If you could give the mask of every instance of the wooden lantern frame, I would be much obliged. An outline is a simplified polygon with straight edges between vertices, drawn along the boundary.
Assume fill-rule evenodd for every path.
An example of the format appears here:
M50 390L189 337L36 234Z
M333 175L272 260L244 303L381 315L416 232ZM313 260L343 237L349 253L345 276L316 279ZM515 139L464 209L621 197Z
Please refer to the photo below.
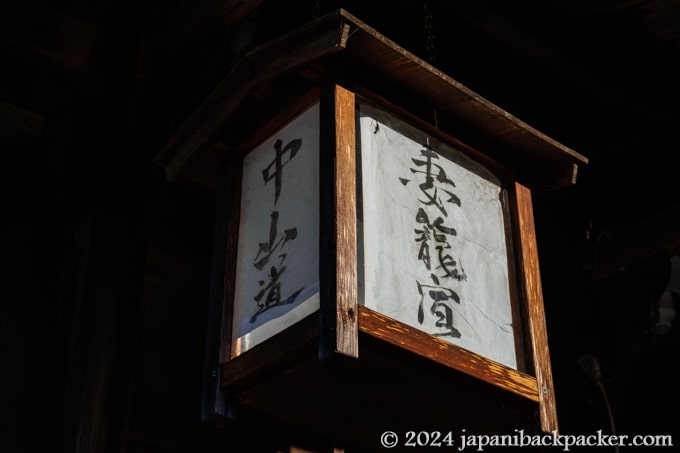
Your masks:
M328 387L328 398L311 397L302 406L309 410L334 408L327 418L291 412L284 416L296 421L319 418L321 424L344 419L359 406L342 407L350 395L375 395L378 380L361 392L355 376L381 373L380 369L409 373L466 392L472 391L478 404L488 409L512 407L507 416L538 411L542 431L555 433L558 429L532 205L532 191L553 189L574 184L578 165L588 163L583 156L542 134L403 49L345 11L340 10L254 50L241 59L200 108L189 119L157 157L170 179L185 176L219 192L219 199L211 309L208 333L203 418L220 420L230 411L228 406L261 409L264 414L282 416L274 409L287 401L275 390L289 385L300 387L287 396L304 400L304 385L319 379L337 386L350 385L351 391ZM521 321L523 337L517 344L527 355L517 371L359 305L357 240L356 97L373 102L501 174L507 207L513 309ZM320 264L321 300L320 311L231 360L231 309L233 302L242 156L315 102L320 102ZM389 406L393 391L377 396L375 404ZM489 423L489 430L512 428L513 419L500 424ZM431 422L448 423L436 414ZM418 366L427 369L429 374L421 375Z

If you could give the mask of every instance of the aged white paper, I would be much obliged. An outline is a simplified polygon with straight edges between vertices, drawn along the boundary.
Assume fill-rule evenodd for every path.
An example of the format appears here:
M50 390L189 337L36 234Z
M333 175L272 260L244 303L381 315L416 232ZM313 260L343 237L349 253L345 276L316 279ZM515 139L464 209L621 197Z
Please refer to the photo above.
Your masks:
M232 357L240 354L279 332L319 309L319 108L318 102L244 157L232 333Z
M363 103L360 107L360 139L363 215L363 304L369 308L512 368L517 367L509 284L509 277L500 181L483 167L452 147L436 140L385 112Z

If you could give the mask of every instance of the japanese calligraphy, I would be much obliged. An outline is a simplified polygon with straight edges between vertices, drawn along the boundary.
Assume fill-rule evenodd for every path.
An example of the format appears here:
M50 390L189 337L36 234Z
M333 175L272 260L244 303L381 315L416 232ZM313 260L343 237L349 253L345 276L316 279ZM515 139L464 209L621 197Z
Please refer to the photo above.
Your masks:
M448 223L449 209L462 206L461 199L454 193L455 183L448 177L444 168L436 163L440 156L426 143L418 156L412 159L413 166L409 169L416 179L421 196L417 200L420 205L415 214L414 239L418 246L417 259L429 274L429 281L416 280L418 293L420 297L418 305L417 318L419 324L424 325L426 315L431 316L437 329L434 335L461 338L461 333L454 325L453 304L460 304L460 297L452 287L452 282L463 282L468 278L462 266L454 257L452 242L457 233L456 229ZM400 182L405 186L412 180L399 177Z
M275 158L262 172L265 183L266 185L271 179L275 179L275 202L278 201L282 186L282 173L283 167L293 159L301 147L302 141L301 139L295 139L282 148L282 142L280 139L275 142ZM288 160L284 162L283 159L286 152L289 152Z
M285 261L287 256L285 244L297 238L297 227L286 228L279 232L279 211L275 209L270 215L270 221L269 236L265 242L260 242L253 261L253 267L259 271L265 271L265 276L258 281L260 289L254 297L258 308L250 320L251 324L255 322L260 314L274 307L293 303L304 287L299 288L286 296L282 295L282 276L286 270ZM290 163L300 150L302 143L302 139L293 139L283 147L283 143L279 138L274 145L274 158L262 171L264 184L274 181L274 208L283 189L283 168Z

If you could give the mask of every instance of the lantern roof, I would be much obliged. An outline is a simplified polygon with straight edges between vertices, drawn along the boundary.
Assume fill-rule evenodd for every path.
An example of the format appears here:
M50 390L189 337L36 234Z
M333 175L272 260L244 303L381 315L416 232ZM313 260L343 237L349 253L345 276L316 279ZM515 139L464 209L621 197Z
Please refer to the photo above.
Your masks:
M589 160L577 152L534 128L398 45L344 10L338 10L251 50L238 59L220 83L168 142L154 160L164 168L170 181L182 175L209 186L218 185L217 161L255 130L253 125L274 112L283 105L314 90L328 80L349 85L358 93L366 89L447 134L471 146L510 169L522 183L537 191L557 189L575 184L579 165L586 164Z

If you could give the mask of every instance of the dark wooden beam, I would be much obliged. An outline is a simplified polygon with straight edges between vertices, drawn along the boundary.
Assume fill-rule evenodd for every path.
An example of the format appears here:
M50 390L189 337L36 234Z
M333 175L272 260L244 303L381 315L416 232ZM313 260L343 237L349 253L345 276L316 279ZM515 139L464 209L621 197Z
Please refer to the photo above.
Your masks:
M234 27L255 14L258 9L262 4L264 0L221 0L216 2L215 11L216 9L216 15L226 24L231 27Z
M531 59L559 73L573 71L573 63L568 61L551 47L543 41L510 20L496 9L475 1L464 0L453 2L439 2L439 7L443 10L439 13L444 17L458 17L471 26L495 40L501 45L509 48L516 53Z
M200 107L196 110L156 157L156 162L164 167L169 180L173 180L179 175L181 167L198 152L210 144L221 128L235 113L250 91L263 82L289 72L309 62L338 51L342 49L347 38L348 29L338 26L337 21L324 20L305 27L296 34L283 37L250 53L238 62Z
M639 221L603 232L596 244L596 266L594 270L596 278L605 278L625 271L630 268L644 263L649 260L659 257L670 257L680 253L680 204L676 204L649 217Z
M50 73L66 82L74 84L91 92L101 92L110 86L110 79L86 66L80 65L57 52L40 47L26 41L15 39L11 37L0 35L0 55L3 59L3 64L9 69L18 68L38 74L43 73Z
M0 102L0 144L13 139L36 139L42 134L43 130L44 120L41 116L12 104L4 102Z

